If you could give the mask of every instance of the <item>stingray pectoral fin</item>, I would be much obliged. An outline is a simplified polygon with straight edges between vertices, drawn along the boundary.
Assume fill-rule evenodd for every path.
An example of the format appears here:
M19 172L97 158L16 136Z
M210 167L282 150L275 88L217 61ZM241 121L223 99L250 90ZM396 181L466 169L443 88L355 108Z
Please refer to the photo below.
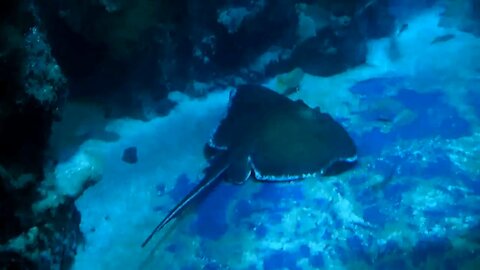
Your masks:
M141 246L144 247L148 244L155 234L161 230L173 219L182 213L191 203L191 202L201 194L207 191L215 183L219 180L221 175L226 171L230 164L226 164L222 166L212 166L206 169L205 175L200 183L195 186L195 188L186 195L167 215L154 229L150 234L144 241Z
M243 184L250 177L252 169L249 163L249 161L247 157L243 158L240 158L230 165L229 169L226 172L226 181L235 184Z

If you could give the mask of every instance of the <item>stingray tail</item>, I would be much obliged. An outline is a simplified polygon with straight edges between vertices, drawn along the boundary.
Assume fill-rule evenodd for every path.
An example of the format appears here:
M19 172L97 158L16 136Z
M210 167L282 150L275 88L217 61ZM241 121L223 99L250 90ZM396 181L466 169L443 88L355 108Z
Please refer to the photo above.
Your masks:
M194 189L183 198L167 215L155 228L145 240L142 244L142 248L146 246L157 232L158 232L172 220L182 213L190 205L192 201L200 195L207 191L217 183L221 175L226 171L229 166L228 164L223 164L219 167L217 163L216 166L211 166L205 170L205 175L200 183L196 185Z

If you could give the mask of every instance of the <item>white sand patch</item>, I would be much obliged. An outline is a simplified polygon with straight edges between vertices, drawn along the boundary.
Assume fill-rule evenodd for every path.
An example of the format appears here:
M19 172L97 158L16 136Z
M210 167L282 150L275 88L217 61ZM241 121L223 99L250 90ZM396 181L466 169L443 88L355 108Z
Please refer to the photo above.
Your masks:
M182 173L186 173L195 180L205 164L202 150L212 131L224 114L228 99L228 90L210 94L207 98L198 100L185 99L167 116L147 122L125 119L111 123L106 129L116 132L120 135L120 140L113 142L88 141L81 148L96 149L96 155L104 158L105 162L103 178L98 184L91 188L76 202L82 216L81 229L87 238L85 248L79 250L73 269L138 269L149 253L149 248L155 247L155 240L145 249L140 248L141 243L165 213L155 214L152 209L162 201L157 197L155 186L161 183L165 185L167 190L173 187L177 176ZM133 165L121 161L123 150L131 146L136 146L138 150L138 163ZM174 202L164 200L168 209ZM170 268L175 266L164 261Z

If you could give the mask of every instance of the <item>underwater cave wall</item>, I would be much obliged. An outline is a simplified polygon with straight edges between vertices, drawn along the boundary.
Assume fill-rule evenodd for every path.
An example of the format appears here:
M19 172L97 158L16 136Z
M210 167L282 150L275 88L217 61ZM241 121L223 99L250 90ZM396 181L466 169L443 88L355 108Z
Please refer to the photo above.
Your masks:
M223 0L209 1L187 0L176 1L126 0L103 0L87 1L73 0L59 1L35 0L54 55L71 84L70 98L84 98L107 105L111 116L134 115L141 118L141 108L145 100L165 99L168 92L180 89L194 96L203 95L212 88L204 85L207 81L214 85L234 85L244 82L259 82L268 77L287 72L299 67L312 74L322 76L334 75L365 62L367 39L388 36L394 29L394 19L389 10L388 1L345 1L265 0L252 2L244 0L232 1Z
M63 201L56 206L36 212L31 206L42 197L40 189L46 178L45 166L51 162L45 154L52 124L63 104L67 91L67 82L60 67L51 53L50 47L43 31L42 25L30 1L1 1L0 6L0 35L3 41L0 47L0 127L0 263L1 269L52 269L56 267L67 267L71 264L76 248L82 237L79 228L80 216L73 203L72 198Z

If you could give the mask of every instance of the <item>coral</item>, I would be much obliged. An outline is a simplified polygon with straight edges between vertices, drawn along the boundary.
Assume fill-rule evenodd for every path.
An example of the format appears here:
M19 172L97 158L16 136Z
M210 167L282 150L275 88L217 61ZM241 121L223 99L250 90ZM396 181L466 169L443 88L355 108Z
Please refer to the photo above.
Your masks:
M71 263L78 244L82 240L79 228L80 219L72 199L62 201L55 207L41 213L34 213L31 206L39 197L37 188L43 185L45 171L43 166L49 161L45 155L52 122L58 107L60 99L66 92L66 80L54 58L42 27L43 23L37 16L31 1L1 1L0 6L0 37L3 41L0 47L0 128L0 213L4 222L0 222L0 269L67 269Z
M74 199L81 195L88 187L100 180L102 168L101 161L93 155L85 151L81 151L67 161L58 165L57 166L52 174L47 177L40 188L40 192L42 195L42 199L34 204L33 207L34 212L40 213L52 208L55 208L62 204L69 199Z
M38 224L17 237L12 239L7 243L0 246L0 264L4 266L1 256L7 256L11 258L16 254L21 254L21 259L12 260L8 263L11 265L23 265L19 268L7 268L10 269L69 269L73 262L73 258L76 252L78 245L83 243L84 240L78 226L80 222L80 214L76 209L72 200L69 200L43 217ZM24 268L26 263L28 263L28 267Z
M32 27L25 36L25 42L24 40L26 57L23 70L23 78L25 91L28 95L33 97L43 104L50 104L56 101L59 94L65 91L66 87L66 80L60 68L52 54L49 46L44 35L40 31L37 27Z
M218 13L217 22L223 25L227 29L229 34L232 34L238 31L241 26L243 21L252 17L256 16L265 6L265 1L256 1L251 3L250 2L251 7L243 6L237 6L226 8L221 9L216 13Z
M229 33L233 33L236 32L242 23L242 21L250 14L249 10L244 7L238 7L236 8L232 8L223 10L219 12L217 21L221 24L225 26Z

